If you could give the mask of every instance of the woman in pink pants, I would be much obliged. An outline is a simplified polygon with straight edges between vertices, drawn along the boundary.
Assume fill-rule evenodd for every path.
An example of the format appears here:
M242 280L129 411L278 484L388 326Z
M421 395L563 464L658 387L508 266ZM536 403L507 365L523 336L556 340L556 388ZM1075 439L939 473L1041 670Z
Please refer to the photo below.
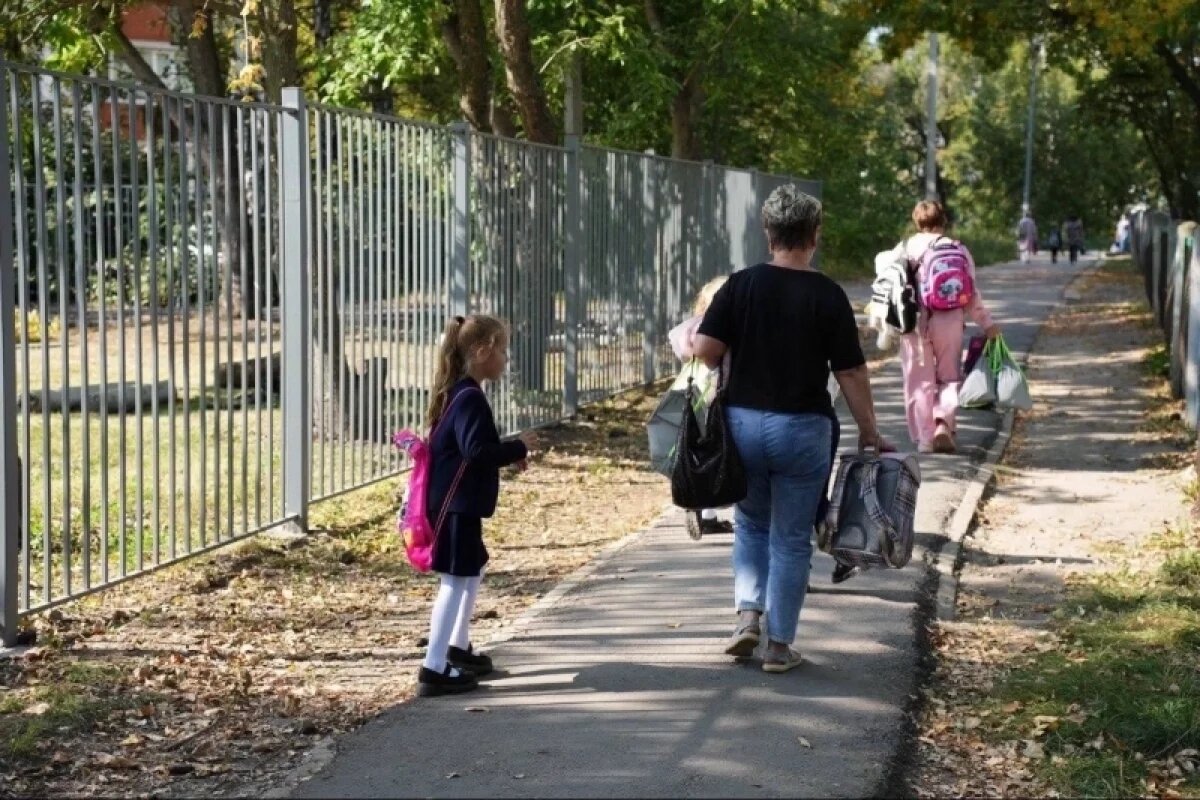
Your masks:
M969 265L975 289L967 308L945 311L922 309L917 330L901 337L901 354L907 421L910 436L921 453L955 453L956 415L961 374L962 342L967 312L990 339L1001 333L983 303L974 273L975 265L971 259ZM926 249L945 234L948 221L940 203L926 200L918 203L911 214L918 232L897 247L907 258L912 270L917 268Z

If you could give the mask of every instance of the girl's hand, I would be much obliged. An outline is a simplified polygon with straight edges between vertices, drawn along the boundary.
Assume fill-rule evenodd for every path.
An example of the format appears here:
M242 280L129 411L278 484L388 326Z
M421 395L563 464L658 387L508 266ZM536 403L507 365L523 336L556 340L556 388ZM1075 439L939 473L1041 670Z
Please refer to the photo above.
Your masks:
M519 434L518 439L523 443L524 443L528 451L534 451L539 446L539 439L537 434L532 431L526 431Z
M518 473L522 473L528 470L528 459L522 459L515 463L514 467Z
M984 333L987 339L993 340L1001 336L1001 330L999 324L993 324L986 329L985 329Z

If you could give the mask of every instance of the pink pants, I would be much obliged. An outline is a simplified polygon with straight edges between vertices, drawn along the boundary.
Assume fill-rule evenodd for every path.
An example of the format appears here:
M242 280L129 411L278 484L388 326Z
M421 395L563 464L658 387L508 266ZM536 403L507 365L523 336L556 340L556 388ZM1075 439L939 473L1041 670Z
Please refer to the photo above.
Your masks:
M962 340L964 328L964 312L960 311L930 313L924 334L917 332L901 337L901 361L903 374L907 424L910 436L915 444L931 443L937 422L943 422L955 432L955 416L958 406L958 393L961 377Z

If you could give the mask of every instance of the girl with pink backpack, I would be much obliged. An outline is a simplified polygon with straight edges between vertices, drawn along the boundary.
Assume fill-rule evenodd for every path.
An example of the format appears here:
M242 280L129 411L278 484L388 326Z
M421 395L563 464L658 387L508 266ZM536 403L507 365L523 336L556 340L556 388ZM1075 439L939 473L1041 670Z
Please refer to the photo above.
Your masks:
M948 222L943 206L935 201L925 200L916 204L911 216L918 232L897 246L896 257L907 259L920 297L920 310L917 328L901 337L901 354L907 423L910 436L920 453L953 453L957 451L955 438L965 317L969 314L990 340L1002 333L982 301L975 275L975 265L969 252L961 243L946 236Z
M491 658L472 649L468 629L488 556L482 534L482 519L493 515L498 500L500 467L516 464L523 471L530 451L538 444L536 435L527 431L512 441L501 441L482 384L502 377L508 362L508 328L502 320L484 315L456 316L447 325L440 349L428 413L429 437L424 440L407 430L397 435L395 442L413 455L414 468L400 524L410 562L417 570L438 572L441 582L432 610L427 653L418 675L418 695L427 696L466 692L478 687L478 678L493 671Z

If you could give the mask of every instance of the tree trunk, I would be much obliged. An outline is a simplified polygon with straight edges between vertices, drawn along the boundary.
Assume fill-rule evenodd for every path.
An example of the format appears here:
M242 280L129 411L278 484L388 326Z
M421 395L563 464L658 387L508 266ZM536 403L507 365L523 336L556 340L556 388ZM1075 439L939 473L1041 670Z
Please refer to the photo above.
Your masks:
M699 88L698 72L693 72L683 82L673 98L671 108L672 157L689 160L701 160L701 154L698 140L696 135L697 119L700 113L701 92Z
M209 106L205 111L195 142L200 164L214 177L215 191L211 200L221 253L219 294L239 315L256 318L258 311L252 277L248 271L244 286L240 267L243 257L240 231L246 214L243 176L238 171L239 136L237 114L226 106ZM228 78L218 46L214 29L217 18L204 0L173 0L168 14L176 44L183 47L195 94L214 97L227 97ZM196 176L202 180L202 170Z
M297 53L298 41L298 23L294 0L272 0L258 4L259 29L262 43L262 62L264 70L264 88L268 102L280 103L282 88L298 86L302 83Z
M464 116L474 129L489 133L492 129L491 113L492 105L491 91L492 73L485 20L479 0L443 0L449 12L441 26L442 38L455 64L460 92L460 108Z
M497 38L501 55L505 65L507 84L516 104L526 137L531 141L547 144L558 144L558 127L550 112L538 72L533 60L530 32L526 14L526 0L495 0Z

